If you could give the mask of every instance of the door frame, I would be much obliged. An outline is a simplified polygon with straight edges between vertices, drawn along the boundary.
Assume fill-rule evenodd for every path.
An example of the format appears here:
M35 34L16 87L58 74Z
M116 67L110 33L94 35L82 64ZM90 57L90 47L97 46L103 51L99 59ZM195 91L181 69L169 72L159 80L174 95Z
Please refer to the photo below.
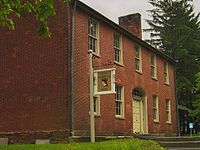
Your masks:
M147 97L145 93L144 94L143 90L136 88L132 89L135 90L135 89L140 91L142 95L141 99L139 99L133 96L133 93L132 96L132 129L134 129L134 125L133 118L134 120L133 109L134 101L140 101L140 123L141 127L140 125L140 130L141 130L139 134L148 134L148 112L147 101ZM135 131L133 130L132 130L133 132Z

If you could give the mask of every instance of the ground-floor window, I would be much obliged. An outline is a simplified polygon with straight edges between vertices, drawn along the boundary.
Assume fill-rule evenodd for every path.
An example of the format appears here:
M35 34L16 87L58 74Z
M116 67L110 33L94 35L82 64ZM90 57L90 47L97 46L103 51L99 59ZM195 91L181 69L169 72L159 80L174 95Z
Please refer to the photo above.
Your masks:
M100 115L100 97L101 96L97 95L93 97L94 103L94 114L96 115Z
M116 85L115 89L116 93L115 97L116 107L116 117L124 117L124 91L122 86L120 86Z
M159 122L159 116L158 103L158 96L157 95L153 95L153 116L154 122Z
M166 121L167 123L171 123L171 111L170 100L168 99L166 99Z

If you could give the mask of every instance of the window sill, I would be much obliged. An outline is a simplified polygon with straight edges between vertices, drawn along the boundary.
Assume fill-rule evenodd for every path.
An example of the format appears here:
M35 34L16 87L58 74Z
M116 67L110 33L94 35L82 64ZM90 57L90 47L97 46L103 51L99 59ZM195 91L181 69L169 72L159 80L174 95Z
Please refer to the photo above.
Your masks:
M154 121L155 124L159 124L160 123L159 120L154 120Z
M125 118L121 116L115 116L116 119L121 120L125 120Z
M169 125L173 124L170 122L169 122L165 122Z
M169 86L169 83L165 82L164 84L167 86Z
M98 57L96 58L100 58L100 55L97 53L92 52L93 56Z
M115 64L120 66L123 67L125 66L121 63L116 61L114 61Z
M100 118L102 116L99 114L94 114L95 119L96 118Z
M157 81L158 81L157 77L152 77L151 76L152 80Z
M136 72L142 75L143 74L142 71L136 70Z

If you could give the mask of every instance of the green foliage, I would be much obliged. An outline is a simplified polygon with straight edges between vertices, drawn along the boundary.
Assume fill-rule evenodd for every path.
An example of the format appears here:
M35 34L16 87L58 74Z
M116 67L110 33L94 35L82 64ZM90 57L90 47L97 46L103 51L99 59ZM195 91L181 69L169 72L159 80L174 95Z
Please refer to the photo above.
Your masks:
M35 0L31 1L17 0L0 0L0 25L3 27L7 27L10 29L14 30L15 27L13 19L13 14L18 17L22 16L22 13L30 13L34 15L36 20L38 21L38 32L40 36L49 37L50 37L51 34L48 27L48 18L55 15L56 14L55 10L54 5L55 0ZM71 0L60 0L64 3L66 3L70 1Z
M149 0L149 2L153 7L153 9L148 11L151 15L152 19L146 21L150 25L150 29L145 30L150 32L150 38L152 39L147 40L151 45L157 48L173 58L177 61L176 68L177 82L177 96L180 104L182 104L192 109L192 101L197 98L192 93L192 89L195 83L195 74L200 71L200 23L199 19L200 13L195 15L193 6L192 4L193 0Z
M195 16L194 11L192 4L191 5L192 0L176 0L178 1L170 0L149 0L150 4L155 8L151 10L148 10L152 17L152 20L147 20L147 22L150 26L150 29L146 30L150 32L150 35L151 39L147 41L157 48L163 51L167 54L175 59L180 59L183 57L189 55L187 54L194 55L200 55L200 23L198 20L200 13Z
M0 146L0 149L3 150L20 150L18 149L25 150L66 150L165 150L164 148L160 147L161 146L157 143L153 141L149 141L133 139L128 139L130 140L115 140L102 142L90 143L80 143L62 144L44 145L16 145L4 146Z
M194 109L190 111L190 116L194 118L195 118L196 121L200 122L200 93L197 92L200 92L200 72L196 74L196 84L193 90L193 91L197 91L195 93L196 98L194 102L193 101L193 105Z

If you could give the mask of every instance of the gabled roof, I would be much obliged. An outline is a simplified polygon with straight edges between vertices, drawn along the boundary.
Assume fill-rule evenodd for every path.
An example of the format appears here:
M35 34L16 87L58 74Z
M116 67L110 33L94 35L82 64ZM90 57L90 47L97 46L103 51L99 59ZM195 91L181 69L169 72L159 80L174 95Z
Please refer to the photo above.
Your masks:
M125 29L121 26L112 21L100 13L98 12L94 9L90 7L82 2L78 0L77 1L77 7L82 10L89 14L91 16L109 25L114 29L120 32L121 33L122 33L134 41L152 52L162 57L173 64L177 63L176 62L176 61L161 51L160 51L148 44L148 43L137 37L132 33Z

